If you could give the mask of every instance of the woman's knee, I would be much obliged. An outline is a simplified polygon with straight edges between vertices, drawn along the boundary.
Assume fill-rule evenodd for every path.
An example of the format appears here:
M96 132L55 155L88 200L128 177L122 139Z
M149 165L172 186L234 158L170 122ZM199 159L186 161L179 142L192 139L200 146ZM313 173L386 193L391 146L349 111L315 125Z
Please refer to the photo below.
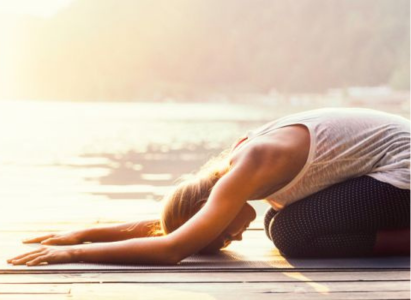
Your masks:
M301 220L296 220L284 210L276 215L271 221L269 225L269 233L272 240L275 246L282 254L286 256L293 257L300 256L309 242L313 237L314 233L311 233L306 226L303 228L303 224Z

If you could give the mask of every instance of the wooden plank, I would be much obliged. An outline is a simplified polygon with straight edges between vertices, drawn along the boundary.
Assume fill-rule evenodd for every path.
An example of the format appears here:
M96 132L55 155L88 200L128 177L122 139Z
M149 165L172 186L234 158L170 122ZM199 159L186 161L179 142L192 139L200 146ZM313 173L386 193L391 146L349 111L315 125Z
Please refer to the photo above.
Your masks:
M67 274L22 274L0 275L0 283L4 284L21 283L114 283L118 282L131 283L149 283L198 282L207 282L211 283L216 282L310 282L359 281L410 281L410 271L374 271L372 272L257 272L201 273L158 273L154 272L146 273L89 273Z
M141 293L133 294L127 294L117 291L117 293L105 295L103 294L76 294L76 296L68 295L63 295L43 294L37 295L33 294L25 295L1 295L1 300L81 300L88 300L92 299L101 300L112 300L114 299L129 300L143 299L148 300L162 300L167 299L190 300L194 299L199 300L275 300L294 300L298 298L299 300L338 299L357 300L361 299L368 300L379 300L410 299L409 293L405 292L377 292L355 293L335 293L324 295L320 295L316 293L297 294L295 293L284 293L275 295L271 294L257 294L241 293L240 296L238 291L231 294L214 294L210 295L177 292L173 291L173 293L168 292L167 294L161 292L155 293L150 291L146 292L142 290Z
M0 299L2 299L1 296L7 294L70 294L70 285L64 284L0 284Z
M265 293L270 293L274 294L291 292L298 293L308 293L315 292L320 293L343 292L387 292L391 291L395 292L410 291L410 285L408 281L398 281L382 282L366 281L348 282L344 281L342 282L244 282L240 283L236 282L229 282L211 283L207 282L197 283L183 283L179 282L173 283L114 283L92 284L84 283L44 284L0 284L0 294L37 294L41 293L48 294L62 294L77 290L97 292L106 291L110 292L116 290L121 287L123 291L132 293L136 291L140 288L155 289L159 287L166 289L173 289L200 292L208 292L212 285L212 291L217 291L221 293L231 290L235 290L244 292Z
M270 299L277 300L293 300L297 299L302 300L316 300L320 299L341 300L341 299L348 300L399 300L404 299L408 300L410 297L409 292L346 292L339 292L337 293L320 294L316 293L306 293L302 294L298 293L267 294L263 295L248 295L242 299L268 300ZM225 298L223 297L215 299L238 300L238 295L237 298L230 296Z
M241 293L241 291L232 291L232 293L227 293L223 294L213 293L211 295L196 293L183 292L179 291L165 292L161 291L155 292L141 289L138 293L130 294L117 290L115 293L105 294L76 293L75 296L70 294L66 295L44 294L31 294L25 295L21 294L7 295L1 295L1 300L67 300L71 299L76 300L88 300L92 299L101 300L111 300L115 299L128 300L142 299L149 300L162 300L167 299L190 300L194 299L199 300L275 300L294 300L298 298L300 300L337 299L358 300L362 299L367 300L379 300L410 299L409 292L376 292L354 293L331 293L326 295L315 293L307 293L303 294L295 293L267 294L263 294Z
M74 284L71 293L75 299L85 299L93 294L93 298L108 297L103 299L113 299L116 297L123 299L135 299L139 298L150 299L164 299L164 297L180 299L240 299L262 299L262 296L267 299L310 299L322 297L332 298L355 299L405 299L409 298L409 282L383 283L379 282L375 283L367 283L327 283L314 285L305 283L284 283L278 284L256 283L212 284L206 283L200 284L196 283L186 284L103 284L99 285L93 284Z
M319 293L342 292L356 292L379 291L383 292L394 291L410 291L409 282L403 281L395 281L391 282L324 282L320 283L302 282L260 283L193 283L164 283L156 284L146 283L127 284L123 283L115 284L110 283L104 284L71 284L73 291L77 288L95 291L100 290L105 290L109 291L116 289L120 286L126 291L132 292L137 290L140 287L154 288L161 287L167 289L177 289L200 292L217 291L222 292L230 290L246 292L269 293L285 293L289 292L300 293L316 292ZM16 291L20 285L20 289L27 285L21 285L17 284L7 286L16 286Z
M127 274L77 274L66 274L67 284L0 284L0 299L37 299L31 296L45 295L48 300L50 295L62 296L54 299L67 299L62 297L66 296L72 299L120 299L124 300L141 298L148 299L160 299L169 298L205 300L212 299L237 300L240 294L242 299L281 299L286 300L299 298L300 300L324 298L331 299L409 299L409 272L346 272L332 273L324 272L318 273L314 272L291 272L275 273L249 273L242 274L234 273L201 273L197 274L187 273L171 274L167 273ZM95 283L71 284L72 277L96 280ZM129 280L128 283L103 283L102 277L108 277L112 280ZM46 282L56 275L30 275L37 278L42 277ZM261 280L271 280L270 275L278 276L277 281L265 282ZM189 281L190 276L203 282ZM396 276L395 273L400 273L405 276ZM213 280L222 280L218 283L213 282ZM21 275L12 275L18 278ZM147 276L152 278L142 279Z
M70 294L20 294L12 294L8 295L1 295L1 300L74 300L74 298L72 298Z
M190 294L183 298L181 293L176 295L178 300L190 300L194 299L199 300L270 300L294 300L298 298L299 300L338 299L357 300L361 299L368 300L379 300L410 299L409 293L403 292L378 292L356 293L335 293L326 295L310 294L305 294L285 293L278 295L265 294L261 295L249 294L241 294L241 298L239 297L238 292L228 295L217 295L209 296L203 295L199 296L198 294L194 295ZM114 295L95 295L83 294L74 296L70 295L52 295L48 294L38 295L2 295L1 300L85 300L112 300L114 299L129 300L143 299L148 300L156 300L173 299L170 294L165 295L153 294L152 295L142 293L137 295L129 295L119 292Z

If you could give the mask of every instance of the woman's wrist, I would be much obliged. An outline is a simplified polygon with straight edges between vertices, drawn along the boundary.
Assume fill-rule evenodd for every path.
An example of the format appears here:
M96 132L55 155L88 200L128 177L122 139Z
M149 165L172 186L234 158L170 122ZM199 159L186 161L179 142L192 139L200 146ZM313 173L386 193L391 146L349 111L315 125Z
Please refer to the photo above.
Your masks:
M94 235L95 237L95 234L96 228L86 228L76 232L79 240L80 240L81 243L90 242L94 242L95 240Z
M70 260L72 262L80 262L84 261L85 253L87 251L85 246L79 245L77 246L71 246L69 250Z

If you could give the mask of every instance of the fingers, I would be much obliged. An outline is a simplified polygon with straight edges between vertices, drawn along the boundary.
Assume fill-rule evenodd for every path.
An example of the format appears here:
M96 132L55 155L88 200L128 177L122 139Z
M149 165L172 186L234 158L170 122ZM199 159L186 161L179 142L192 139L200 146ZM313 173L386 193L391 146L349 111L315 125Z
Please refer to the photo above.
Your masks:
M67 238L53 237L55 238L50 238L46 240L41 242L42 245L67 245L71 244Z
M47 235L42 236L38 237L25 239L21 242L26 243L39 243L50 238L54 237L56 235L54 234L49 234Z
M61 263L66 263L74 261L73 255L70 252L70 248L58 247L43 247L41 250L36 252L34 251L21 255L13 259L7 260L14 265L21 265L25 264L28 266L33 266L38 265L44 262L48 264Z
M21 265L25 264L28 266L35 266L40 264L44 262L48 264L59 263L63 263L70 262L69 256L61 253L57 253L50 252L46 250L46 251L33 254L27 256L18 260L13 260L12 263L14 265Z
M35 259L41 256L44 256L44 253L42 252L38 252L33 254L27 255L19 259L14 259L10 262L14 265L19 265L26 264L26 263Z
M30 252L25 253L21 255L15 257L7 260L8 263L12 263L13 260L17 260L22 258L28 255L29 255L41 252L45 249L44 248L40 248L35 250L34 250Z
M26 263L27 266L34 266L38 265L43 262L47 262L48 264L48 256L46 255L42 255L44 256L40 256L34 259L33 260Z
M41 242L41 244L46 245L59 245L60 242L61 244L61 239L59 238L55 238L51 237L53 238L49 238Z

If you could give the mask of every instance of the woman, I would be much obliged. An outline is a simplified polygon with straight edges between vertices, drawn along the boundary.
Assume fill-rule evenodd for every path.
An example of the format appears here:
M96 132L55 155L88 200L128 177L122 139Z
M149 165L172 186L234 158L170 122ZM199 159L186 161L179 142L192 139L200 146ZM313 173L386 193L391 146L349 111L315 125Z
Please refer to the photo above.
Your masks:
M267 235L284 255L292 257L338 257L384 255L409 255L410 201L410 122L402 117L367 109L338 108L313 110L285 117L252 131L238 142L231 151L223 153L217 164L208 165L194 178L181 183L166 200L160 220L153 220L44 236L24 241L28 243L40 242L44 245L72 245L59 247L45 246L9 260L8 263L34 265L42 263L87 262L149 264L174 264L191 255L200 252L214 252L226 246L233 240L241 240L241 235L257 214L246 201L253 199L265 199L272 205L265 217L265 227ZM84 242L94 242L90 244L76 245Z

